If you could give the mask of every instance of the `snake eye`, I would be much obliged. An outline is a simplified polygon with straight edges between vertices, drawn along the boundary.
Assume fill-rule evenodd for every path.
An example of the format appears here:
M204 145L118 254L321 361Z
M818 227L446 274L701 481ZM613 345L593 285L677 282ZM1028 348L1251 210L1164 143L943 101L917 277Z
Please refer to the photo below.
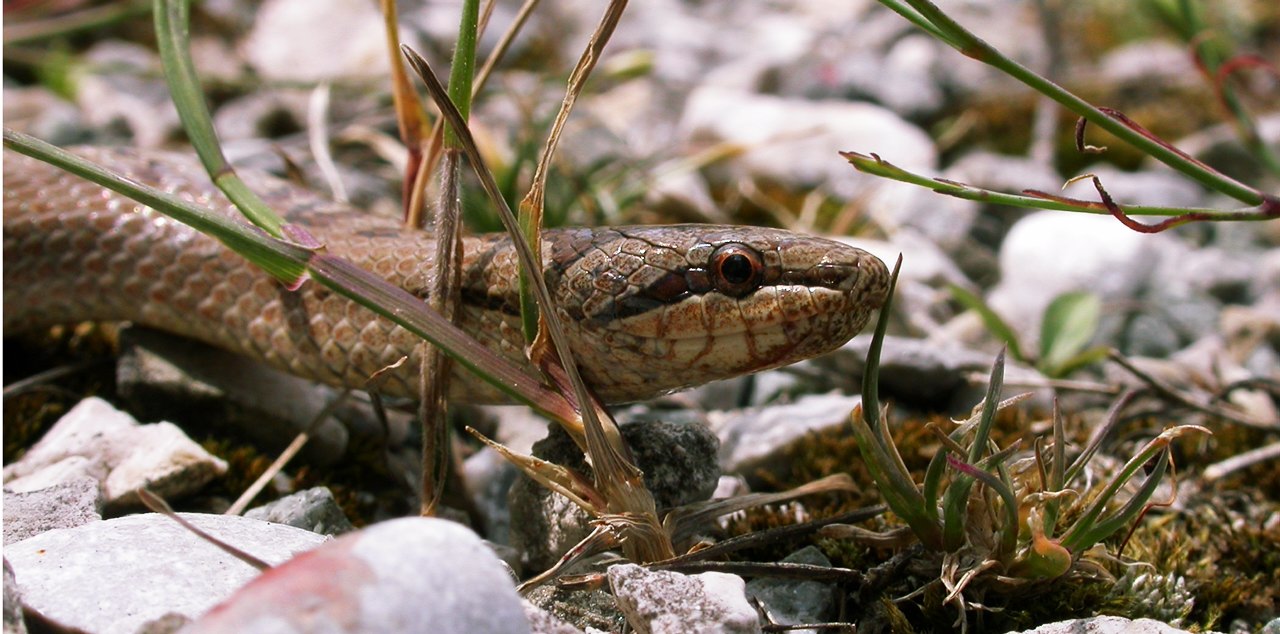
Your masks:
M761 256L756 250L741 244L732 243L720 246L711 254L710 267L716 288L724 294L737 298L742 297L759 288L763 279L764 268Z

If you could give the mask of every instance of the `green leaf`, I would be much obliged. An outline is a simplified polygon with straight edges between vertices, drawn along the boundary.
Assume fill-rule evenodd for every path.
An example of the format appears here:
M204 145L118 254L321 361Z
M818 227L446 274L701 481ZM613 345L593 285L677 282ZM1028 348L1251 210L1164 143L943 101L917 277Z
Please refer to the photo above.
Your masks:
M1040 339L1040 369L1050 376L1061 376L1051 370L1062 368L1086 347L1097 331L1101 310L1101 301L1096 295L1083 291L1060 294L1048 306L1043 316Z

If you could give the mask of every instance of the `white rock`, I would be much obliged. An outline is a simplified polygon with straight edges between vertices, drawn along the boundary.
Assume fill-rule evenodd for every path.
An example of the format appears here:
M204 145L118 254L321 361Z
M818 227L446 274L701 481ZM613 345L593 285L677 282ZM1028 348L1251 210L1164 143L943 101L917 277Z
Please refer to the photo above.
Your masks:
M96 482L101 478L101 471L95 467L95 462L84 456L74 455L65 458L55 463L43 467L28 475L4 482L4 488L5 492L25 493L53 487L74 480L86 477L92 478Z
M163 498L178 497L195 491L216 477L226 473L228 466L226 462L210 454L184 434L177 426L167 422L138 426L131 435L135 447L127 457L112 469L104 484L106 499L111 503L132 504L141 488L147 488Z
M102 399L91 397L80 402L66 414L17 462L4 468L4 477L6 481L28 475L73 456L81 456L89 460L91 474L100 479L105 478L110 469L124 459L133 448L128 438L139 423L128 414L118 410Z
M1171 239L1166 236L1138 234L1109 217L1045 211L1033 214L1016 223L1006 238L999 256L1003 280L989 293L988 302L1024 339L1022 344L1033 346L1038 341L1041 316L1053 298L1067 291L1086 290L1100 296L1105 306L1108 301L1131 299L1146 281L1158 257L1160 243Z
M868 154L874 152L896 165L913 170L931 170L936 162L936 151L931 140L923 131L884 108L872 104L783 98L712 86L701 86L689 98L680 125L683 134L702 140L740 145L744 153L733 162L748 175L773 179L791 186L821 186L848 200L858 195L870 178L859 174L837 152L847 150Z
M1029 630L1024 631L1018 634L1074 634L1086 632L1090 634L1185 634L1186 630L1180 629L1152 619L1141 619L1133 620L1116 616L1099 616L1065 621L1048 624Z
M715 633L760 632L761 628L756 613L746 599L744 579L735 575L711 572L691 576L668 571L652 571L634 564L622 564L609 567L607 576L620 609L624 612L630 625L642 634L681 634L686 632Z
M226 463L207 452L171 423L140 425L130 415L115 408L102 399L88 398L69 411L33 446L21 460L5 468L4 476L16 490L35 490L78 475L88 475L102 482L107 504L132 504L139 488L146 486L163 497L175 497L192 492L227 470Z
M169 518L156 514L141 514L47 532L5 547L5 557L13 568L26 607L70 627L101 634L132 634L144 623L171 612L195 618L259 573L256 569L187 531ZM274 565L323 542L326 538L304 530L234 516L180 514L200 528Z
M385 78L390 70L381 16L376 4L361 0L266 0L259 9L252 31L242 43L244 54L252 67L266 79L278 81L316 82L364 78Z

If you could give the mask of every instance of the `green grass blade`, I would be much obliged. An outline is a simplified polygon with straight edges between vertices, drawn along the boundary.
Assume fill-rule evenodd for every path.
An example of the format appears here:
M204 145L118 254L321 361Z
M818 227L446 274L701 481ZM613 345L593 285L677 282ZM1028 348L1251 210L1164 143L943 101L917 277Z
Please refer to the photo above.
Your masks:
M222 152L190 53L188 28L189 20L189 0L154 0L153 11L157 41L165 77L184 129L212 180L249 220L275 237L285 239L284 221L238 178Z

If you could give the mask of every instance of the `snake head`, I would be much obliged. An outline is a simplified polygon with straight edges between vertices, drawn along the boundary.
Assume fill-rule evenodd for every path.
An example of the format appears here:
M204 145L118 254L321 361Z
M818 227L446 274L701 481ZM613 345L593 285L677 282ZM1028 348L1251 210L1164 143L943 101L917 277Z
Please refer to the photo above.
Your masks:
M885 301L890 273L881 261L865 251L834 241L768 228L704 225L623 227L606 230L567 230L550 239L547 278L571 337L584 376L607 402L638 400L690 386L788 364L833 350L852 338Z

